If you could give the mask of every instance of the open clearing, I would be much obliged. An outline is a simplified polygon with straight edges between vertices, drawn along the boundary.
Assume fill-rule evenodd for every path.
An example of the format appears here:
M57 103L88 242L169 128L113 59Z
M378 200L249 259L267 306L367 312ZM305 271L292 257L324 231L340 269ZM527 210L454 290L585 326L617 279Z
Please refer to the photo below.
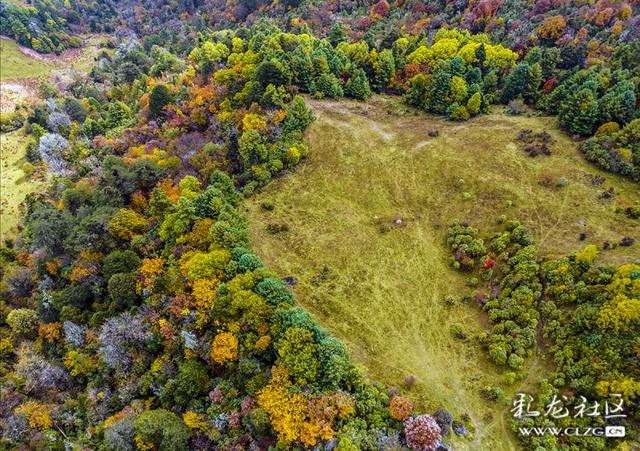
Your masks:
M0 80L40 79L51 75L52 71L58 70L62 73L67 73L74 70L86 72L90 69L95 57L100 49L100 44L106 37L102 35L97 34L82 36L85 46L81 48L69 49L63 51L60 55L50 54L41 54L31 49L18 45L15 41L4 36L0 37L0 57L1 63Z
M577 250L586 245L638 235L639 223L614 212L615 206L627 206L640 199L638 185L598 170L582 159L574 143L554 126L554 118L489 114L460 124L431 116L415 114L393 99L376 96L366 103L308 100L317 118L307 131L311 155L295 171L276 181L246 203L254 249L267 264L281 276L295 276L297 300L345 343L356 360L366 365L372 378L399 387L407 375L416 375L418 383L406 394L430 412L442 404L458 418L467 413L477 430L468 438L452 437L455 449L516 449L515 439L509 431L510 415L507 401L493 403L483 400L479 390L488 385L501 384L502 376L474 340L486 324L478 307L461 303L465 277L449 268L445 242L446 226L455 218L465 219L484 232L496 230L496 218L501 214L521 220L533 231L542 254L556 256ZM551 156L528 157L515 140L519 129L546 130L556 139ZM527 379L505 389L507 396L514 391L531 390L545 373L545 361L538 354L528 361ZM601 252L599 262L620 262L638 257L638 245ZM463 341L454 338L450 328L457 323L463 324L470 339ZM602 192L613 186L617 195L611 200L600 199ZM288 226L288 231L273 234L267 231L268 225ZM455 306L446 306L442 299L451 293L458 300ZM605 177L601 185L592 184L592 175ZM550 187L539 184L547 175L554 180ZM561 188L554 185L561 176L570 182ZM261 207L264 201L274 204L272 212ZM428 137L431 128L440 131L439 137ZM588 235L584 242L578 241L581 231ZM463 192L470 193L471 199L463 200ZM381 234L381 226L391 230Z
M52 62L45 59L40 59L26 55L21 51L21 47L14 41L4 37L0 41L0 57L2 70L0 72L0 80L7 80L31 78L38 78L47 75L54 66Z

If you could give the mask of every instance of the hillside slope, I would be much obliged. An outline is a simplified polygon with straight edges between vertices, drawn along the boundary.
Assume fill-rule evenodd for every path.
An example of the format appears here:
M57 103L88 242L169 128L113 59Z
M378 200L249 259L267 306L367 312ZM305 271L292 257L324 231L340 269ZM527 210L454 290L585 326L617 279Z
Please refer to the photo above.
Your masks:
M464 288L463 278L449 269L444 241L446 225L457 216L485 229L493 229L500 213L521 219L533 232L544 255L562 255L582 248L579 233L586 233L586 242L597 244L634 233L638 225L614 211L616 205L625 205L638 199L637 186L603 173L581 159L574 143L555 128L552 117L515 117L497 113L477 118L462 125L407 111L391 98L375 97L366 104L347 101L309 101L317 118L307 133L311 156L293 173L274 182L246 204L254 249L281 276L295 277L298 300L345 342L356 359L366 365L376 379L401 387L406 376L416 375L418 384L407 394L419 402L442 402L459 418L466 413L477 430L475 437L455 440L460 449L514 449L508 407L483 400L479 391L488 385L503 384L496 368L488 362L474 338L483 327L477 307L460 301ZM519 129L547 130L555 138L551 156L530 158L515 139ZM544 363L538 356L530 361L529 378L505 390L510 392L530 389L545 374ZM637 248L621 248L602 254L601 260L614 263L630 259ZM451 329L461 323L469 338L464 342L454 338ZM612 186L618 194L611 200L600 199L602 192ZM601 186L592 184L592 176L606 177ZM455 307L444 304L446 295L455 297ZM561 176L570 182L564 187L555 186ZM428 137L428 130L439 130L439 137ZM538 183L552 177L550 187Z

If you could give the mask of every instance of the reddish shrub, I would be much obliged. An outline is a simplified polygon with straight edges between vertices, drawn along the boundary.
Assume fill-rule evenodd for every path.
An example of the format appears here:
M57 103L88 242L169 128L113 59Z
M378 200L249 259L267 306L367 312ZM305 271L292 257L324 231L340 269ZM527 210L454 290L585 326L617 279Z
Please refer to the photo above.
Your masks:
M412 417L405 421L404 426L405 437L407 445L414 450L419 451L432 451L436 450L441 440L441 431L440 427L432 416L426 414L415 417Z

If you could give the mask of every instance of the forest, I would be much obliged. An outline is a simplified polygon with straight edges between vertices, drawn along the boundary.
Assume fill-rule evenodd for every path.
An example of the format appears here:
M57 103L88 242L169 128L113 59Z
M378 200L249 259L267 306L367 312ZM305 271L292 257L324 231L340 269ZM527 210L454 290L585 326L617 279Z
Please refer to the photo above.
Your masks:
M539 409L557 396L573 407L581 401L624 401L625 419L511 417L514 440L524 450L625 450L637 447L640 400L640 201L640 14L637 2L600 0L596 2L422 1L152 1L1 0L0 35L50 58L83 48L85 36L100 36L101 43L90 69L65 81L40 78L33 102L1 113L1 134L24 136L24 177L42 177L41 187L25 197L17 235L2 234L0 304L0 445L7 449L183 450L244 449L431 450L452 449L451 440L470 428L468 418L454 415L446 404L427 410L412 398L410 374L401 390L370 377L341 340L295 299L296 279L273 272L253 248L245 204L276 181L302 170L317 148L309 138L314 101L349 99L366 104L377 96L393 97L416 115L434 115L463 126L499 108L511 115L552 114L589 165L634 188L632 199L614 213L634 224L630 234L593 244L585 234L566 256L545 256L516 211L497 215L490 230L478 229L465 218L447 217L438 237L449 256L446 269L464 275L463 297L488 326L475 338L506 383L482 389L487 402L510 403L504 388L523 378L534 352L547 355L547 368L536 394ZM518 435L520 427L599 427L625 425L627 437ZM515 129L522 159L545 158L555 151L550 134ZM600 262L600 255L628 249L635 259ZM272 234L287 233L286 225L270 224ZM463 325L453 333L467 340ZM396 232L383 223L379 233ZM474 202L465 190L462 201Z

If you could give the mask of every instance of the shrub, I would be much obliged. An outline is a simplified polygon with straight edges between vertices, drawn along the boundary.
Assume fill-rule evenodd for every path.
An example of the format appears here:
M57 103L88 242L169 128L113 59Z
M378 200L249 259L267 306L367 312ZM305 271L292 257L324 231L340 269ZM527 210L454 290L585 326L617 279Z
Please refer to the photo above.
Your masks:
M486 400L491 401L495 401L499 399L502 395L502 389L499 388L501 387L488 386L487 387L483 387L481 390L481 394Z
M608 122L603 124L597 129L596 134L597 135L610 134L619 131L620 127L618 123L614 122Z
M21 128L25 121L24 115L16 111L11 113L0 113L0 132L4 133L8 133L20 128Z
M68 171L67 163L65 160L65 153L68 148L68 144L67 140L58 134L52 133L41 136L39 143L39 151L41 159L49 165L51 171L60 175L65 175Z
M474 288L478 286L479 282L478 278L474 277L469 278L465 279L465 285L469 287Z
M33 335L37 330L38 321L39 321L37 312L33 310L24 308L11 310L7 316L6 321L16 335Z
M415 385L417 381L417 380L416 376L412 375L407 375L404 380L404 384L407 389L412 389Z
M525 113L526 109L524 103L521 99L518 99L514 100L508 102L506 109L507 113L511 115L520 115Z
M635 241L635 239L627 236L628 237L623 237L619 244L622 246L632 246Z
M273 211L275 207L274 203L271 201L263 201L260 206L265 211Z
M414 450L427 451L435 451L440 443L441 439L441 431L440 427L432 416L426 414L407 419L404 424L404 429L407 445Z
M273 223L269 223L266 228L267 232L273 235L284 233L289 231L289 227L286 223L280 224Z
M453 415L447 411L439 407L436 411L433 416L435 420L440 427L442 436L447 436L451 428L453 421Z
M517 376L515 372L508 372L504 374L504 380L505 384L509 385L513 385L516 381Z
M25 175L26 176L28 177L32 175L34 171L34 166L30 163L28 161L23 163L22 168L21 168Z
M524 358L514 353L515 354L510 354L508 360L508 364L512 369L517 370L521 369L524 365Z
M462 339L466 339L467 337L466 333L464 331L464 327L462 324L456 323L453 327L453 333L456 338Z
M402 421L406 420L410 416L413 411L414 407L413 403L409 400L400 396L394 396L390 402L390 413L391 417L397 420Z
M580 251L576 253L575 258L576 262L585 264L590 265L593 261L597 255L597 247L594 245L588 245Z

